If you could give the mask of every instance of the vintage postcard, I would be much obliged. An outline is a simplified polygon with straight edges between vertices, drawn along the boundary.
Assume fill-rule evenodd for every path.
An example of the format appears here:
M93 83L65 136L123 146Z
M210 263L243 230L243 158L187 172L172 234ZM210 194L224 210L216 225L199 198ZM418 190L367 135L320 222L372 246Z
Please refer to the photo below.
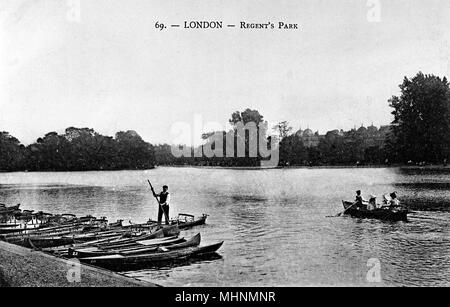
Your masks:
M331 287L442 287L450 285L450 13L449 0L348 0L344 1L320 0L229 0L0 0L0 285L7 287L68 287L159 286L175 289L170 302L276 302L282 298L277 288L322 286ZM206 291L207 287L223 289L215 293ZM274 286L274 291L257 290Z

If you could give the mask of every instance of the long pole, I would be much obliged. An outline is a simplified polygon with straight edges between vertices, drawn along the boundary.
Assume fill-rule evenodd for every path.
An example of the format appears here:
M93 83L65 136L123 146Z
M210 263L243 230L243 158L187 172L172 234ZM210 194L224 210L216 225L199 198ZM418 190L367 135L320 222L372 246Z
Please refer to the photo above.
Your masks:
M166 218L167 221L169 221L169 218L167 214L163 209L161 204L158 198L155 196L156 194L152 185L150 181L151 180L147 180L149 184L152 191L153 195L157 201L159 205L160 209L164 214Z

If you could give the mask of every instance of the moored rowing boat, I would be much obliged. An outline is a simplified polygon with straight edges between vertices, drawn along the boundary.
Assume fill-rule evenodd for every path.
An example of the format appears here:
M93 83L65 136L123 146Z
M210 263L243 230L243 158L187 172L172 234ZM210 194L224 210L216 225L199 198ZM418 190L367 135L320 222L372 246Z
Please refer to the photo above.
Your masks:
M223 244L222 242L216 244L199 247L190 247L178 250L164 252L154 253L126 256L118 254L105 256L95 257L79 258L81 262L105 268L116 270L125 270L137 267L143 267L157 265L163 263L165 264L169 262L180 260L184 260L193 257L211 254L215 253Z
M196 219L193 215L189 214L180 213L176 219L170 221L171 226L172 225L178 225L179 229L184 229L205 224L208 216L207 214L204 214L200 217ZM158 225L158 221L149 220L148 223L150 225Z
M73 242L75 241L71 238L61 237L51 237L47 238L33 237L28 237L23 239L20 245L30 248L37 249L62 246L75 243Z
M167 264L171 262L201 255L214 253L222 246L223 242L216 244L200 247L201 235L197 234L188 240L178 237L181 229L204 224L208 215L197 218L187 214L180 214L177 219L166 225L150 222L138 225L123 226L121 220L108 224L106 217L98 219L90 215L80 218L72 214L51 215L41 211L36 213L32 210L20 210L18 205L13 207L0 206L0 239L16 244L46 252L55 253L61 256L75 255L85 262L105 267L126 268L136 265Z
M128 255L135 255L148 253L160 251L165 251L179 249L189 247L198 246L200 243L200 233L188 240L183 239L185 238L160 239L146 240L146 245L140 244L138 240L133 246L122 247L122 248L109 249L97 247L88 247L80 249L69 249L69 256L74 256L80 258L113 255L113 254Z
M19 206L20 208L20 204L17 205L8 207L1 207L0 210L0 216L7 216L12 215L20 211Z

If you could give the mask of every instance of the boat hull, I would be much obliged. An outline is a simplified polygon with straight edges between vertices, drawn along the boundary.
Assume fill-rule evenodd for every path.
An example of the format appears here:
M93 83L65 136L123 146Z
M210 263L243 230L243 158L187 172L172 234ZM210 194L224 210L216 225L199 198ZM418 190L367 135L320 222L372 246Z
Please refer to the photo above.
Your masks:
M138 267L141 268L165 265L175 262L185 260L191 258L213 254L224 244L221 242L216 244L200 247L191 247L172 251L131 256L113 255L101 257L82 258L78 259L83 263L86 263L92 265L117 271L123 271L133 269Z
M73 242L75 241L71 238L58 237L52 238L31 238L27 237L29 238L24 238L21 244L22 246L30 248L37 249L55 247L67 245L75 243Z
M204 225L206 222L207 215L204 215L198 219L194 221L188 221L186 222L182 221L178 221L177 224L179 228L179 229L183 229L190 228L195 226Z
M181 218L175 219L170 221L170 225L174 226L178 226L179 229L185 229L190 228L196 226L203 225L207 222L206 221L208 215L204 214L204 215L194 220L194 216L185 214L182 215L187 216L193 218L189 220L187 219L179 219ZM159 225L158 221L149 220L147 225Z
M153 252L159 252L163 251L180 249L190 247L194 247L199 245L201 239L200 234L198 234L187 241L181 238L180 239L164 240L155 240L155 244L144 245L137 243L135 245L123 248L113 249L104 249L92 247L83 249L69 249L69 256L73 256L79 258L83 258L103 256L118 254L127 256L152 253Z

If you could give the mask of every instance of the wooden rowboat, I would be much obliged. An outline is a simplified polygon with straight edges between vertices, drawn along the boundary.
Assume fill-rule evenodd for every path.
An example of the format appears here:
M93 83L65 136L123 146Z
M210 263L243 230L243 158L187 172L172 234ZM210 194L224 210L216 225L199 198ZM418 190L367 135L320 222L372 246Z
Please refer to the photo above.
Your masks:
M194 257L207 255L216 253L219 248L224 244L221 242L216 244L199 247L192 247L176 250L164 252L144 254L140 255L125 256L117 254L113 255L95 257L79 258L81 262L101 267L119 271L139 267L145 267L158 266Z
M68 256L69 250L70 248L74 249L75 248L84 248L89 245L87 244L93 244L94 247L96 243L104 243L113 240L121 238L122 236L123 235L119 234L115 236L96 240L82 243L77 243L77 242L66 245L54 247L42 248L41 250L44 252L56 254L63 256Z
M21 204L17 204L17 205L7 207L9 206L6 206L0 207L0 212L7 211L5 210L10 210L14 211L19 209L20 205Z
M0 229L3 228L9 228L20 227L21 225L22 224L14 223L0 223Z
M72 226L64 227L52 229L53 228L40 228L23 230L22 232L17 233L5 234L2 236L5 241L12 243L15 241L19 240L19 241L25 237L33 236L34 237L48 237L61 236L73 234L77 234L83 232L84 226L82 225L74 225Z
M204 214L199 218L195 219L193 215L185 214L179 214L177 219L174 221L176 225L177 224L180 229L184 229L200 225L205 225L206 221L208 215Z
M195 219L194 215L188 214L180 213L176 219L170 221L171 226L172 225L178 225L179 229L184 229L205 224L208 216L207 214L203 214L200 218ZM149 220L148 223L150 225L158 225L158 221Z
M180 229L184 229L196 226L203 225L206 223L206 219L208 216L207 214L203 214L200 218L195 219L195 217L191 214L180 213L176 219L170 221L170 225L178 225L179 230ZM154 225L159 225L161 224L156 221L150 220L147 223L147 225L156 226Z
M3 234L7 234L22 233L23 232L32 230L37 229L41 227L41 225L37 224L13 224L9 227L5 227L7 226L1 227L0 228L0 234L5 235Z
M99 232L107 230L121 231L121 229L113 227L112 229L104 228L104 224L93 221L93 217L85 217L83 218L76 218L75 220L67 221L55 226L50 226L47 224L41 224L37 227L29 227L20 231L12 231L8 233L5 231L3 231L3 240L10 242L10 241L19 240L25 236L61 236L73 234L78 234L83 233L88 237L93 235L88 235L89 232ZM0 230L0 234L2 234L1 228ZM65 216L69 216L67 213Z
M47 235L45 236L26 236L14 243L27 247L34 248L51 248L55 247L64 246L76 243L76 235ZM125 238L128 240L133 241L142 239L147 237L143 236L138 236L134 238ZM116 234L112 233L106 237L102 237L102 239L107 239L110 237L115 237ZM98 238L96 237L92 237L92 241ZM123 237L124 233L121 234Z
M150 234L143 233L143 234L134 235L134 234L130 237L126 234L118 232L114 235L100 238L102 239L97 239L81 243L78 243L76 239L74 244L72 241L70 244L54 247L41 248L43 252L54 253L60 255L69 255L69 249L81 249L85 248L92 247L108 246L108 243L113 243L117 244L117 242L134 242L138 240L144 240L154 236L154 233ZM162 236L162 230L161 233L161 238Z
M71 238L61 237L51 237L47 238L33 237L27 237L22 240L22 246L30 248L37 249L52 247L62 246L75 243L73 242L75 241Z
M354 207L350 208L354 203L349 201L343 201L344 210L346 208L345 214L353 217L360 218L373 219L377 219L387 221L407 221L408 210L404 209L399 209L381 208L373 210L362 209Z
M147 240L150 241L156 241L151 244L144 245L137 243L134 246L130 247L115 249L103 249L95 247L90 247L82 249L69 249L69 256L74 256L79 258L94 257L112 255L117 254L127 256L143 254L161 251L165 251L197 246L199 245L201 239L200 234L198 234L187 241L182 238L176 238L169 240L164 239L160 240Z
M118 251L120 255L128 256L135 255L144 254L148 253L147 250L151 252L156 246L155 252L166 252L170 250L174 250L197 246L200 245L201 237L199 233L190 239L186 240L182 238L172 242L172 243L167 242L162 242L158 244L139 246L125 250Z
M175 244L167 245L169 246L164 246L161 248L159 248L163 251L173 250L196 246L200 245L201 239L201 235L199 232L198 234L194 236L190 239L185 242Z
M9 215L17 213L20 209L19 210L20 204L17 205L8 207L5 207L7 206L0 208L0 215Z
M162 229L153 233L145 234L138 236L127 238L122 237L117 239L101 243L96 243L96 244L88 242L87 241L86 245L93 245L104 249L108 248L111 249L115 249L127 246L129 246L133 245L138 241L157 239L164 238L164 234ZM171 237L165 237L168 238L173 238L178 236L173 236Z
M37 235L52 234L70 231L82 231L85 226L85 224L84 223L76 222L72 222L68 223L65 223L54 226L48 226L47 224L43 224L43 226L35 229L28 229L22 233L20 234L6 235L5 238L9 238L18 237L25 235L32 235L30 234Z
M89 232L83 232L83 225L79 226L59 229L57 232L54 228L49 232L32 232L28 234L20 235L8 236L4 238L7 242L28 247L47 248L55 247L77 243L103 239L109 239L116 240L123 237L127 240L133 240L133 234L128 230L124 230L120 229L116 230L108 230L96 229ZM145 236L140 237L135 237L135 240L139 240L142 238L148 238Z

